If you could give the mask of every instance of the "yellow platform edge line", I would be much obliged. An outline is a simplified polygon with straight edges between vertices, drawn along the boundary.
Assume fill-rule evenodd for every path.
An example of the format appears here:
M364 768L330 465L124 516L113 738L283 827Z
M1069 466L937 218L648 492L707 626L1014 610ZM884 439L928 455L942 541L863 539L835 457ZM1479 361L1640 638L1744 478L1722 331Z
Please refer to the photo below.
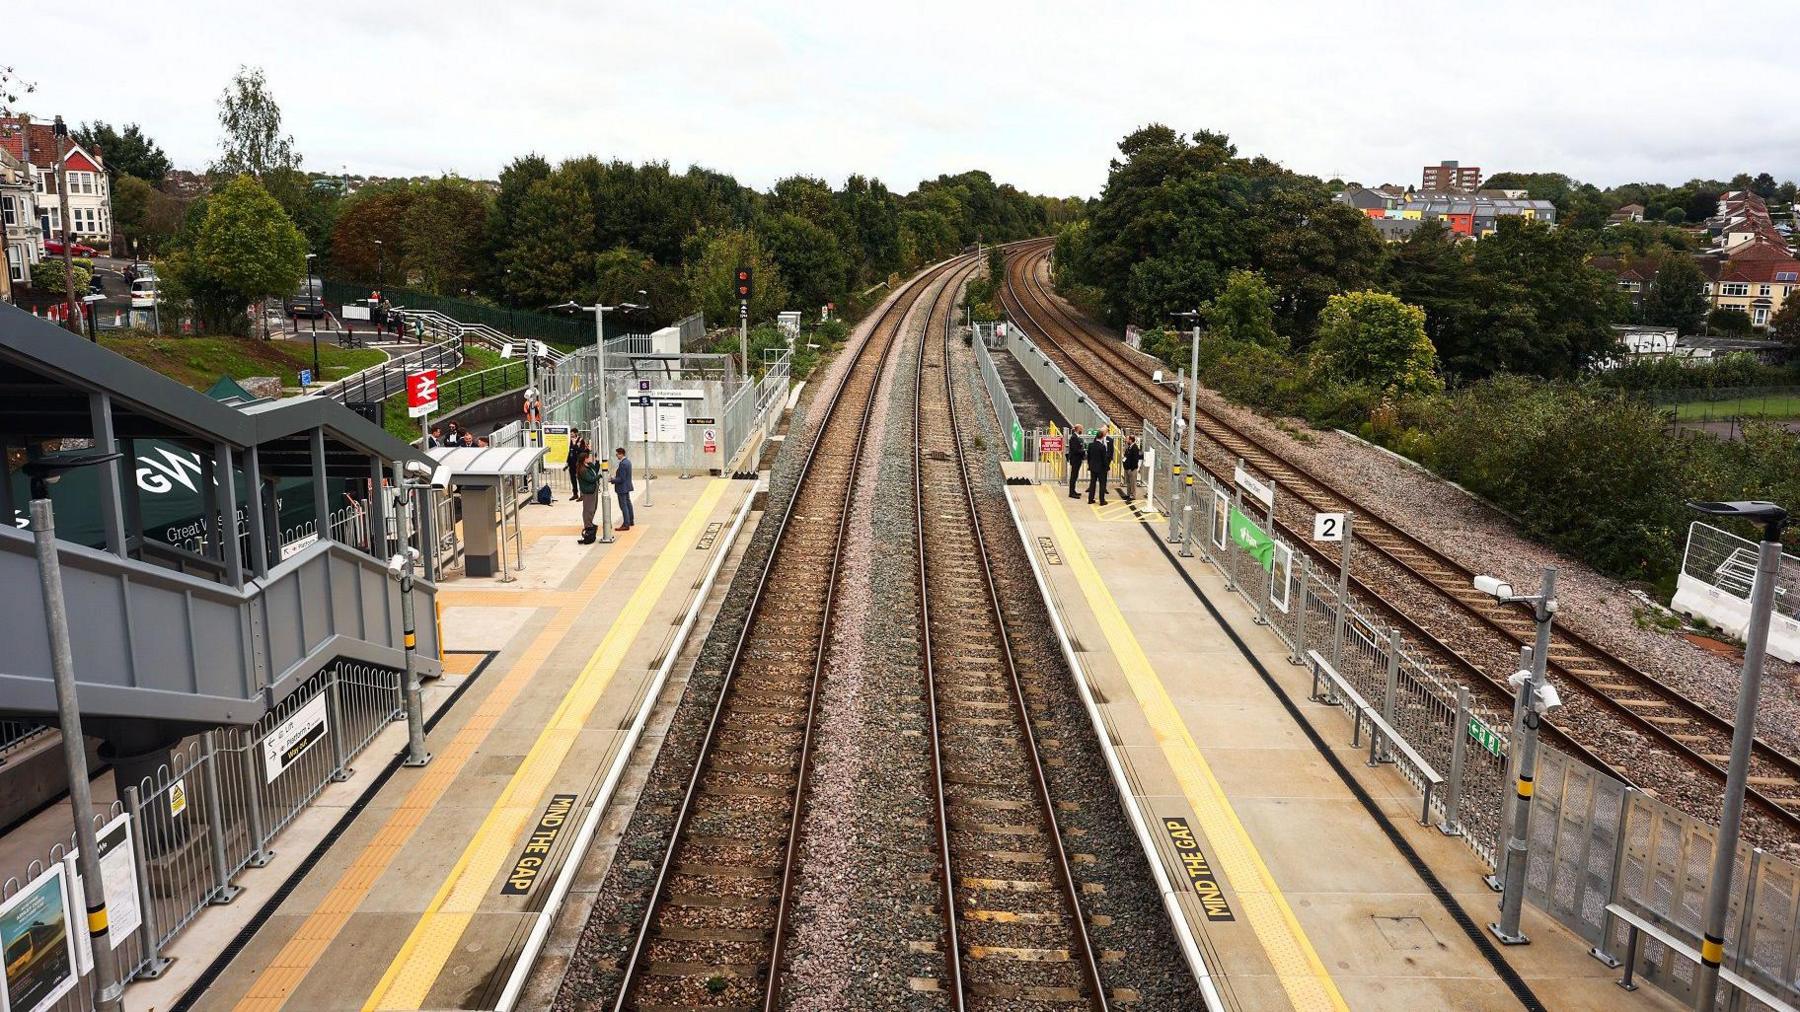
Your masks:
M1330 1008L1347 1011L1348 1007L1219 783L1098 571L1054 492L1044 485L1036 487L1040 504L1070 572L1076 579L1164 753L1208 839L1217 851L1217 865L1242 899L1246 917L1272 963L1291 1003L1298 1009ZM1282 972L1297 959L1303 960L1310 973Z
M716 478L707 487L661 551L564 696L514 774L470 840L363 1007L366 1012L378 1009L415 1010L421 1008L495 875L500 872L522 827L576 741L568 729L581 727L594 710L652 612L723 495L729 480ZM454 894L460 902L448 903Z

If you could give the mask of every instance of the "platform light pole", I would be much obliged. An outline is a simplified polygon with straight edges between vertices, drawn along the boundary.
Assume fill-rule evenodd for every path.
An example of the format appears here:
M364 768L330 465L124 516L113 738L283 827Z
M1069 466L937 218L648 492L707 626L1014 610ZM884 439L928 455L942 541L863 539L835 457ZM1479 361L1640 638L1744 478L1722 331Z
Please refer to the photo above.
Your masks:
M1790 516L1784 508L1767 501L1735 501L1731 502L1689 502L1692 509L1711 516L1734 517L1762 525L1763 530L1750 600L1750 611L1724 798L1705 907L1700 971L1694 987L1694 1008L1708 1012L1714 1008L1724 951L1724 930L1731 894L1731 882L1741 830L1745 793L1755 727L1756 711L1782 553L1782 533Z
M611 306L604 305L599 299L592 306L584 306L572 301L549 308L555 310L593 312L596 322L596 382L593 397L597 406L599 446L591 448L598 455L603 481L608 481L612 451L610 437L606 391L606 359L604 325L604 315L610 311L634 312L647 308L647 290L639 289L636 294L645 301L641 303L624 302ZM600 492L601 518L600 544L614 542L610 517L610 499L604 488Z
M81 878L95 974L94 984L97 1012L122 1012L122 989L108 928L108 914L93 815L85 739L82 729L68 617L55 538L54 511L48 488L67 470L110 463L123 456L117 452L79 452L47 455L24 465L31 485L30 514L51 655L52 674L68 782L69 799L77 844L77 869Z
M1489 930L1505 945L1527 944L1529 940L1519 927L1528 861L1529 823L1541 717L1562 704L1557 693L1547 680L1547 664L1553 620L1558 607L1555 595L1556 567L1544 567L1539 592L1534 595L1515 595L1511 584L1487 575L1474 577L1474 588L1502 604L1521 603L1530 606L1537 626L1530 669L1516 672L1510 680L1516 689L1520 716L1518 740L1514 744L1518 754L1514 816L1505 854L1500 920L1489 923Z

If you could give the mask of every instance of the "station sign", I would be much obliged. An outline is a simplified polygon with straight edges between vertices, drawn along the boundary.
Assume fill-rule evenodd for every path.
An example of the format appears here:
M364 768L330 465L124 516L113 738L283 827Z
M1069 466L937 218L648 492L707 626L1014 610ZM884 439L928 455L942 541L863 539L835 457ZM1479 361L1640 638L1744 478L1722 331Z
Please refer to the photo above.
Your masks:
M1274 493L1272 487L1253 476L1240 461L1236 466L1234 477L1235 484L1255 499L1263 504L1266 509L1273 509Z
M1040 435L1038 438L1040 454L1061 453L1065 452L1065 437L1061 435Z
M430 414L436 410L439 398L438 369L407 373L406 380L409 416L415 418Z
M1345 514L1340 512L1322 512L1315 514L1313 530L1313 540L1319 542L1340 542L1344 540Z

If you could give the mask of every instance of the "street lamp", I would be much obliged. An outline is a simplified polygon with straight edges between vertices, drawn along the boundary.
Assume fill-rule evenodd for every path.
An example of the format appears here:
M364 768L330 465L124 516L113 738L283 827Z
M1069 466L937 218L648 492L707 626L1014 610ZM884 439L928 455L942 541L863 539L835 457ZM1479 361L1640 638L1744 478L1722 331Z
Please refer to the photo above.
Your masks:
M93 816L85 743L79 709L71 641L54 526L54 511L49 489L67 470L110 463L123 456L117 452L80 451L51 453L28 462L24 468L30 480L30 512L51 653L51 662L68 784L69 797L78 848L77 865L83 884L94 965L99 1012L119 1012L122 988L107 928L107 908Z
M312 361L314 381L319 381L322 377L320 366L317 332L317 311L322 311L322 291L317 292L320 303L316 310L313 304L315 290L313 286L313 268L317 253L307 253L306 257L307 271L307 305L309 313L314 313L311 318Z
M1192 310L1172 313L1176 318L1192 320L1193 328L1188 379L1193 387L1188 396L1188 407L1187 456L1190 466L1187 487L1192 487L1193 471L1198 468L1196 456L1198 372L1198 354L1202 322L1205 318L1203 311L1197 308ZM1183 508L1184 520L1183 549L1185 554L1188 540L1191 536L1191 516L1188 509L1188 494L1184 488ZM1180 435L1171 431L1171 440L1178 453L1180 448Z
M606 362L604 324L604 314L609 311L637 311L647 308L645 304L627 303L607 306L597 300L593 306L583 306L572 301L549 308L555 310L593 312L596 318L596 332L597 380L593 394L599 418L599 446L594 449L600 459L600 467L604 477L609 470L611 449L606 394ZM610 498L601 492L602 522L601 543L613 543L610 521ZM647 291L640 289L636 294L647 301Z
M1750 611L1722 813L1714 849L1710 883L1706 900L1700 971L1694 991L1694 1009L1713 1009L1724 951L1724 925L1730 898L1735 854L1741 832L1743 805L1755 725L1756 709L1782 551L1781 534L1790 516L1783 508L1767 501L1735 501L1731 502L1688 502L1689 507L1703 514L1743 519L1762 525L1763 530L1750 600Z
M1504 944L1512 945L1529 943L1519 926L1528 860L1530 804L1533 792L1541 717L1562 704L1555 688L1548 683L1546 672L1553 618L1559 607L1555 595L1556 567L1544 567L1539 592L1530 596L1516 594L1511 584L1488 575L1474 577L1473 588L1502 604L1521 603L1531 607L1536 626L1536 636L1531 652L1529 670L1516 671L1508 680L1515 688L1517 774L1514 816L1503 867L1503 890L1500 921L1489 923L1489 930Z
M373 242L377 249L377 268L376 289L378 292L384 287L383 282L382 257L384 244L382 240L374 238Z

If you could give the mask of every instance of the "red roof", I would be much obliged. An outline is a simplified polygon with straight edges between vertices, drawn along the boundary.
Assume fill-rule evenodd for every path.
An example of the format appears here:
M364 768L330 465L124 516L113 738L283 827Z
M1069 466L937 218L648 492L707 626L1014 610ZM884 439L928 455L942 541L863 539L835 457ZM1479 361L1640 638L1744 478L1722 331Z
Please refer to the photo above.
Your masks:
M1800 260L1796 259L1784 244L1766 241L1759 238L1732 252L1723 265L1716 280L1770 283L1779 280L1783 283L1800 283ZM1778 279L1777 275L1783 273L1794 274L1794 278Z
M31 163L41 168L53 168L55 164L56 139L53 124L32 122L29 127L29 137L31 144ZM23 160L23 143L25 139L22 120L16 117L0 117L0 146L4 146L13 155ZM78 171L100 171L97 159L88 157L78 143L70 137L68 168Z

